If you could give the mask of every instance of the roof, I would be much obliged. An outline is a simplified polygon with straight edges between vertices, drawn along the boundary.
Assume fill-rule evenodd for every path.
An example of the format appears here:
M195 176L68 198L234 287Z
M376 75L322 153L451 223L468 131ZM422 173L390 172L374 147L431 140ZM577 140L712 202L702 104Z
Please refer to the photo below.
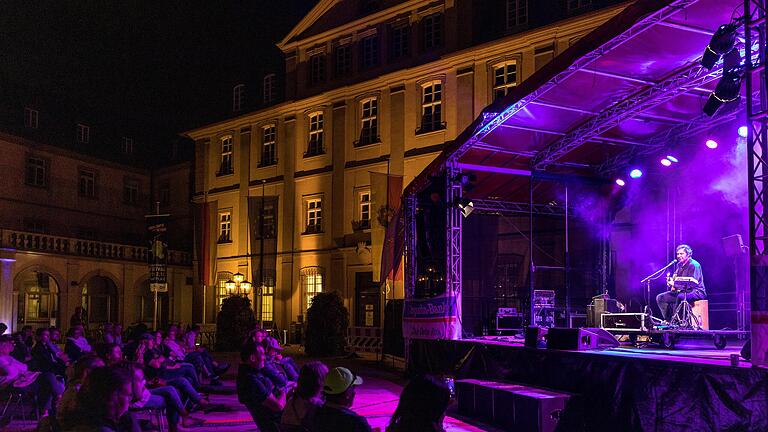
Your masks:
M412 194L425 188L433 177L449 162L476 173L478 180L471 197L515 201L528 201L528 173L535 172L595 177L606 176L632 158L663 151L681 137L696 135L741 114L736 112L711 118L702 114L702 107L722 74L719 64L710 71L699 65L699 60L714 31L743 12L743 0L639 0L580 40L501 99L490 105L408 185L404 194Z

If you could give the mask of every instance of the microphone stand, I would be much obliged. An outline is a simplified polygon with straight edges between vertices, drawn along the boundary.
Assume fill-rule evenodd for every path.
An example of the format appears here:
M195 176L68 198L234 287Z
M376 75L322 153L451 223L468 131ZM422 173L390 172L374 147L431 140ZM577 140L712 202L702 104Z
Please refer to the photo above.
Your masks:
M653 316L652 311L650 307L650 287L651 281L660 278L663 272L671 266L676 263L675 259L668 264L640 281L641 284L645 284L646 288L646 304L642 312L647 314L652 317Z

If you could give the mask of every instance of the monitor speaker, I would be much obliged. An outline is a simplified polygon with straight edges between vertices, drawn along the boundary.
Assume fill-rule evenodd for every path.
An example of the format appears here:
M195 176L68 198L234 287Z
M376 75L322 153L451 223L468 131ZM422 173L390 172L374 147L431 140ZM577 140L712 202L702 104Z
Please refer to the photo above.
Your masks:
M613 335L602 329L598 328L552 328L548 330L547 339L547 348L552 349L580 351L620 346L618 342Z
M544 347L544 337L547 333L548 329L546 328L535 326L526 327L524 337L524 344L526 347L535 348Z

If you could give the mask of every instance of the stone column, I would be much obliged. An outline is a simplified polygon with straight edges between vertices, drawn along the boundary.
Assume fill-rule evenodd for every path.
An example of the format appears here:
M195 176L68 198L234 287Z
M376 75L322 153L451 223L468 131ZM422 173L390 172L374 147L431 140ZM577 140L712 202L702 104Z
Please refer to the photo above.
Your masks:
M13 308L16 303L13 293L13 268L16 260L15 256L16 252L12 249L0 249L0 321L8 326L8 332L15 330L15 320Z

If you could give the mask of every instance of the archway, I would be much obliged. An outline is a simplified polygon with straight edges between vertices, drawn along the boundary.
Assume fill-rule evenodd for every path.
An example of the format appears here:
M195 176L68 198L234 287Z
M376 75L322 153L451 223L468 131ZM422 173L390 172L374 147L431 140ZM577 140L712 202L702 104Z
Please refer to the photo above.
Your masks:
M36 269L28 269L18 275L15 284L18 295L17 311L17 329L29 324L35 328L42 327L47 327L55 323L58 318L59 294L59 287L54 277L45 271Z
M152 329L154 313L154 294L150 289L150 283L148 279L142 282L138 291L139 297L136 302L137 306L137 320L145 324ZM168 325L169 309L169 296L167 292L158 293L158 301L157 305L158 315L157 328L164 328Z
M118 297L116 284L108 277L96 275L88 279L82 286L82 306L87 312L87 316L89 325L97 325L109 322L115 322L118 318Z

